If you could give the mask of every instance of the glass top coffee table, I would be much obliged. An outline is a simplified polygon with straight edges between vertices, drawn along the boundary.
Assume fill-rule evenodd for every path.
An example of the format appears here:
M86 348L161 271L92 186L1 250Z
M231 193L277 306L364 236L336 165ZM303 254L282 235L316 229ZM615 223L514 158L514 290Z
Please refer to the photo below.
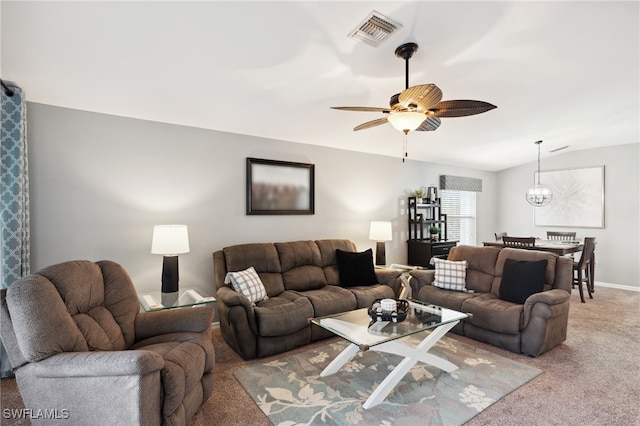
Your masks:
M389 374L372 393L363 405L366 410L382 402L395 386L418 361L435 366L447 372L455 371L459 368L449 361L428 352L447 332L462 320L468 317L467 314L410 299L407 317L402 322L372 321L366 308L335 315L313 319L312 323L325 329L351 342L322 372L320 376L324 377L335 373L359 351L373 350L400 355L404 358ZM421 342L414 346L408 345L399 339L428 329L432 330Z

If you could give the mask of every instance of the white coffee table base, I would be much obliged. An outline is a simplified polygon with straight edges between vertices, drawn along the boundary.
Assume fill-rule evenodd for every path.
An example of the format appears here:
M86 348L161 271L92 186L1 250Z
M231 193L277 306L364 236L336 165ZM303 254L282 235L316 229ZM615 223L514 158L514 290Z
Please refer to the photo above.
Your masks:
M386 352L405 357L387 376L372 393L363 405L366 410L383 401L391 391L418 361L435 366L447 372L457 371L458 366L438 356L428 353L429 349L434 345L452 328L460 321L454 321L437 327L414 348L407 345L397 340L394 340L373 346L371 350ZM324 377L335 373L355 355L362 348L352 343L346 348L319 374Z

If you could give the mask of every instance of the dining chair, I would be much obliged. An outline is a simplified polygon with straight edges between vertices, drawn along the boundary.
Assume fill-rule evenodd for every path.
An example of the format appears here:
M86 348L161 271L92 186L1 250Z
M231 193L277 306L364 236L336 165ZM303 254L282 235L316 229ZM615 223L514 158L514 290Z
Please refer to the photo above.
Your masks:
M547 240L564 241L566 242L575 241L576 237L576 232L565 232L551 231L547 231ZM574 253L566 255L567 256L575 259Z
M501 241L502 239L502 237L507 236L507 232L501 232L499 233L494 233L496 242L497 241Z
M589 296L589 298L593 299L594 285L595 247L595 237L584 237L584 247L579 260L573 264L573 269L574 273L573 284L578 286L581 300L582 303L585 303L582 284L585 283Z
M505 247L522 248L530 248L535 246L535 237L517 237L503 236L502 239Z
M551 231L547 231L547 239L550 240L572 241L576 240L576 232L565 232Z

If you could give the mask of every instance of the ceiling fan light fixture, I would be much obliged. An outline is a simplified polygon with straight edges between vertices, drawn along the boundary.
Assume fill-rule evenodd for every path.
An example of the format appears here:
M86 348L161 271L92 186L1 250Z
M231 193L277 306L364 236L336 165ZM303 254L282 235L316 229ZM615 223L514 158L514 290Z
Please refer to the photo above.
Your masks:
M406 134L410 131L416 130L424 121L427 117L425 113L414 111L401 111L399 112L395 112L390 114L387 119L392 125L396 129Z

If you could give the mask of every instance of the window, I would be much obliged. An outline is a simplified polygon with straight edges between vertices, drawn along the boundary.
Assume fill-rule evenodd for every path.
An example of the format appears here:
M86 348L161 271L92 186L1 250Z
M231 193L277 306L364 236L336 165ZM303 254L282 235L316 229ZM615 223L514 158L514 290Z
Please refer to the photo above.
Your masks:
M460 245L476 245L476 192L466 191L442 190L441 195L442 213L447 214L447 238L450 240L458 240Z

